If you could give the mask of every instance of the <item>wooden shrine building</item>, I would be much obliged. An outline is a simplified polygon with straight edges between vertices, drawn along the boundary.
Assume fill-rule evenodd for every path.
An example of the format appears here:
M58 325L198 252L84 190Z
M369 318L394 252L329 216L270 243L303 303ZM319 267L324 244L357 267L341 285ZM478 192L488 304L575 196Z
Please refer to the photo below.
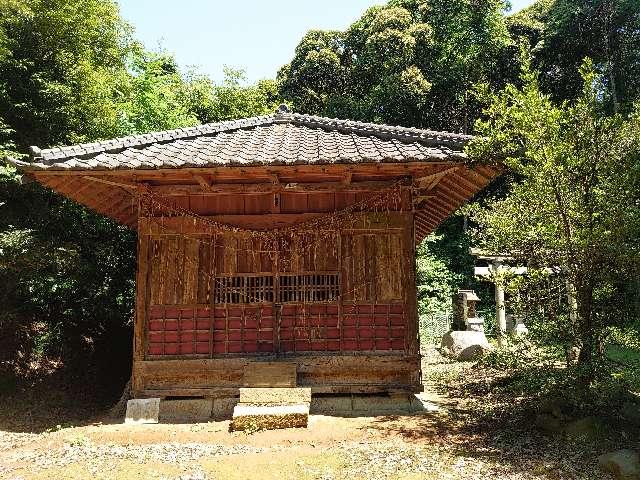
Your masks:
M274 115L230 121L87 144L42 150L33 147L30 162L11 160L26 175L97 212L138 231L138 259L132 385L134 397L220 397L237 395L240 386L281 386L289 382L277 372L278 364L292 373L294 385L311 387L313 393L366 393L422 390L414 265L415 246L441 222L492 180L497 172L488 166L467 167L463 152L468 136L294 114L281 107Z

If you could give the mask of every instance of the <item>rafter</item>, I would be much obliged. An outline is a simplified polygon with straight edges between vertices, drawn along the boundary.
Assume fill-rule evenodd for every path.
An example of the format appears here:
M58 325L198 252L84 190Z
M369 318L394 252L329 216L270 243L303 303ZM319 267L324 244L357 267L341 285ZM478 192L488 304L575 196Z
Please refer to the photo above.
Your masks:
M197 181L200 186L206 191L210 191L212 182L208 181L203 175L194 173L193 175L192 173L192 178Z
M425 191L429 191L436 187L439 182L447 175L452 173L456 171L460 167L456 166L422 177L416 178L416 182L419 189Z
M117 182L110 180L98 177L86 175L81 178L94 182L100 183L121 188L128 190L137 190L144 185L142 184L126 182L121 181Z

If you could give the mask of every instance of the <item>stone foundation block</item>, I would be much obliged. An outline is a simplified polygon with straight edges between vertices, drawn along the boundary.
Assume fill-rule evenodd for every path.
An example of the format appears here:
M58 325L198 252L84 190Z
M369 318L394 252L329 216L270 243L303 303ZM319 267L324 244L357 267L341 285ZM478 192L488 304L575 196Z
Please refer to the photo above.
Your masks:
M379 414L400 413L407 413L411 411L411 402L408 394L400 394L396 395L376 395L354 396L352 401L354 413L375 415Z
M212 417L216 419L228 419L232 418L233 412L235 407L239 402L239 397L226 397L224 398L214 398L212 408Z
M158 423L159 417L160 398L151 398L149 399L136 399L128 400L125 418L125 424L135 424Z
M310 407L310 411L312 414L323 415L328 415L349 416L353 415L352 400L351 395L339 395L333 396L313 396L311 402Z
M160 403L160 409L159 416L161 421L170 421L205 422L211 419L213 399L177 399L175 400L162 400Z

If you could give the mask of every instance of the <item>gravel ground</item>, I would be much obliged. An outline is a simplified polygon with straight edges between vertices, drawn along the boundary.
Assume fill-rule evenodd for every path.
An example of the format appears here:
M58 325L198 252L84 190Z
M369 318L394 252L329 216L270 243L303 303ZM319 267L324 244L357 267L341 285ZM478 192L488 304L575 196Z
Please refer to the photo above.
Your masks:
M76 479L123 479L196 480L261 478L266 479L350 479L433 479L456 480L468 479L541 480L606 480L611 478L597 469L596 456L626 443L638 447L637 439L629 442L624 431L592 442L576 441L560 436L546 436L535 429L532 422L521 416L502 415L493 419L481 407L489 402L487 395L450 398L432 393L431 400L440 407L438 411L419 415L352 418L313 416L308 429L290 429L249 434L239 432L229 433L229 421L190 425L153 425L91 424L70 428L58 428L40 433L24 433L12 426L12 431L3 431L0 422L0 478L13 480ZM427 374L427 388L433 392L444 391L442 375L466 373L477 381L483 374L469 364L449 364L436 358L428 359L423 369ZM505 402L502 413L518 409L516 400L492 398L493 403Z
M134 445L94 444L84 436L72 444L66 444L61 448L47 452L37 451L20 451L12 459L16 465L30 464L32 470L41 470L64 467L77 463L84 464L93 474L104 468L105 461L123 460L141 465L151 462L171 464L181 467L188 467L201 458L264 452L267 449L242 445L228 446L193 443L165 443L146 445Z

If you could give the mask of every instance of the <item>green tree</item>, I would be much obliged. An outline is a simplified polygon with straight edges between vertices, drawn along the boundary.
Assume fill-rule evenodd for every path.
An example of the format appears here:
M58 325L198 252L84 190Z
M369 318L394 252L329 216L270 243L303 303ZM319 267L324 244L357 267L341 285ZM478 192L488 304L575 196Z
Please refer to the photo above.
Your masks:
M481 80L497 86L503 85L514 53L502 13L506 4L501 0L477 2L466 0L391 0L387 5L371 7L344 32L328 31L309 31L297 46L293 60L280 70L278 77L281 94L301 112L378 122L456 131L467 130L479 113L479 106L469 94L471 87Z
M464 277L463 272L456 272L456 267L453 263L457 257L452 251L442 252L442 245L448 245L448 250L457 248L457 241L453 246L443 241L443 236L432 234L417 246L416 257L416 280L418 288L418 312L420 316L441 312L447 312L451 310L452 294L461 284Z
M37 357L85 358L98 349L117 348L129 341L125 327L131 318L132 304L131 299L135 244L132 233L90 213L37 184L24 182L12 169L0 168L0 281L4 286L0 303L0 337L3 341L0 362L22 372ZM0 3L0 148L2 155L21 156L29 145L49 146L108 137L118 134L118 114L114 97L117 80L127 74L126 60L130 54L130 28L121 20L116 3L110 0L69 1L7 0ZM121 339L109 344L120 333Z
M244 86L245 74L244 70L225 67L224 72L224 79L222 84L216 85L207 77L192 71L186 75L185 86L182 90L181 96L184 103L197 118L199 122L205 123L264 115L273 113L279 104L279 97L275 80L262 80L253 85Z
M112 101L113 78L123 70L128 52L130 29L120 18L116 2L109 0L4 0L0 5L0 110L4 123L14 131L14 140L19 149L34 145L47 145L79 142L89 139L112 136L117 130L117 114Z
M600 353L599 345L609 326L629 321L631 302L624 302L624 293L640 266L640 250L637 238L640 231L640 115L637 107L627 119L620 114L606 115L603 94L607 82L595 73L591 61L582 66L583 92L575 102L555 104L548 95L541 93L536 74L525 68L522 89L509 85L498 94L487 94L490 105L485 111L486 119L476 122L479 135L468 150L474 160L487 161L498 156L515 175L505 198L488 201L485 210L477 210L475 219L478 223L477 240L483 248L496 253L511 253L531 266L531 274L544 272L545 267L554 267L575 291L575 311L569 317L572 321L563 325L580 346L579 362L586 382L594 378ZM551 317L550 322L562 322L563 318Z
M509 29L514 38L524 38L532 49L534 67L541 71L540 82L542 90L552 94L555 100L574 99L581 95L583 83L579 73L580 64L587 56L593 60L594 68L602 77L602 93L606 98L606 105L611 109L618 108L628 112L634 101L640 97L640 3L636 0L539 0L530 7L508 18Z
M28 368L29 364L42 358L59 358L67 362L86 362L97 350L120 349L127 351L130 337L127 327L132 317L135 262L135 235L130 231L94 214L34 183L23 184L14 172L0 166L0 282L4 287L0 295L0 337L2 341L0 361L20 372ZM123 362L118 357L110 366L115 367ZM126 371L126 364L110 374Z
M175 59L166 53L156 53L145 51L141 45L135 45L127 59L127 68L114 78L114 106L117 113L117 132L118 136L197 125L199 120L188 103L184 102L184 93L188 86L180 72Z

